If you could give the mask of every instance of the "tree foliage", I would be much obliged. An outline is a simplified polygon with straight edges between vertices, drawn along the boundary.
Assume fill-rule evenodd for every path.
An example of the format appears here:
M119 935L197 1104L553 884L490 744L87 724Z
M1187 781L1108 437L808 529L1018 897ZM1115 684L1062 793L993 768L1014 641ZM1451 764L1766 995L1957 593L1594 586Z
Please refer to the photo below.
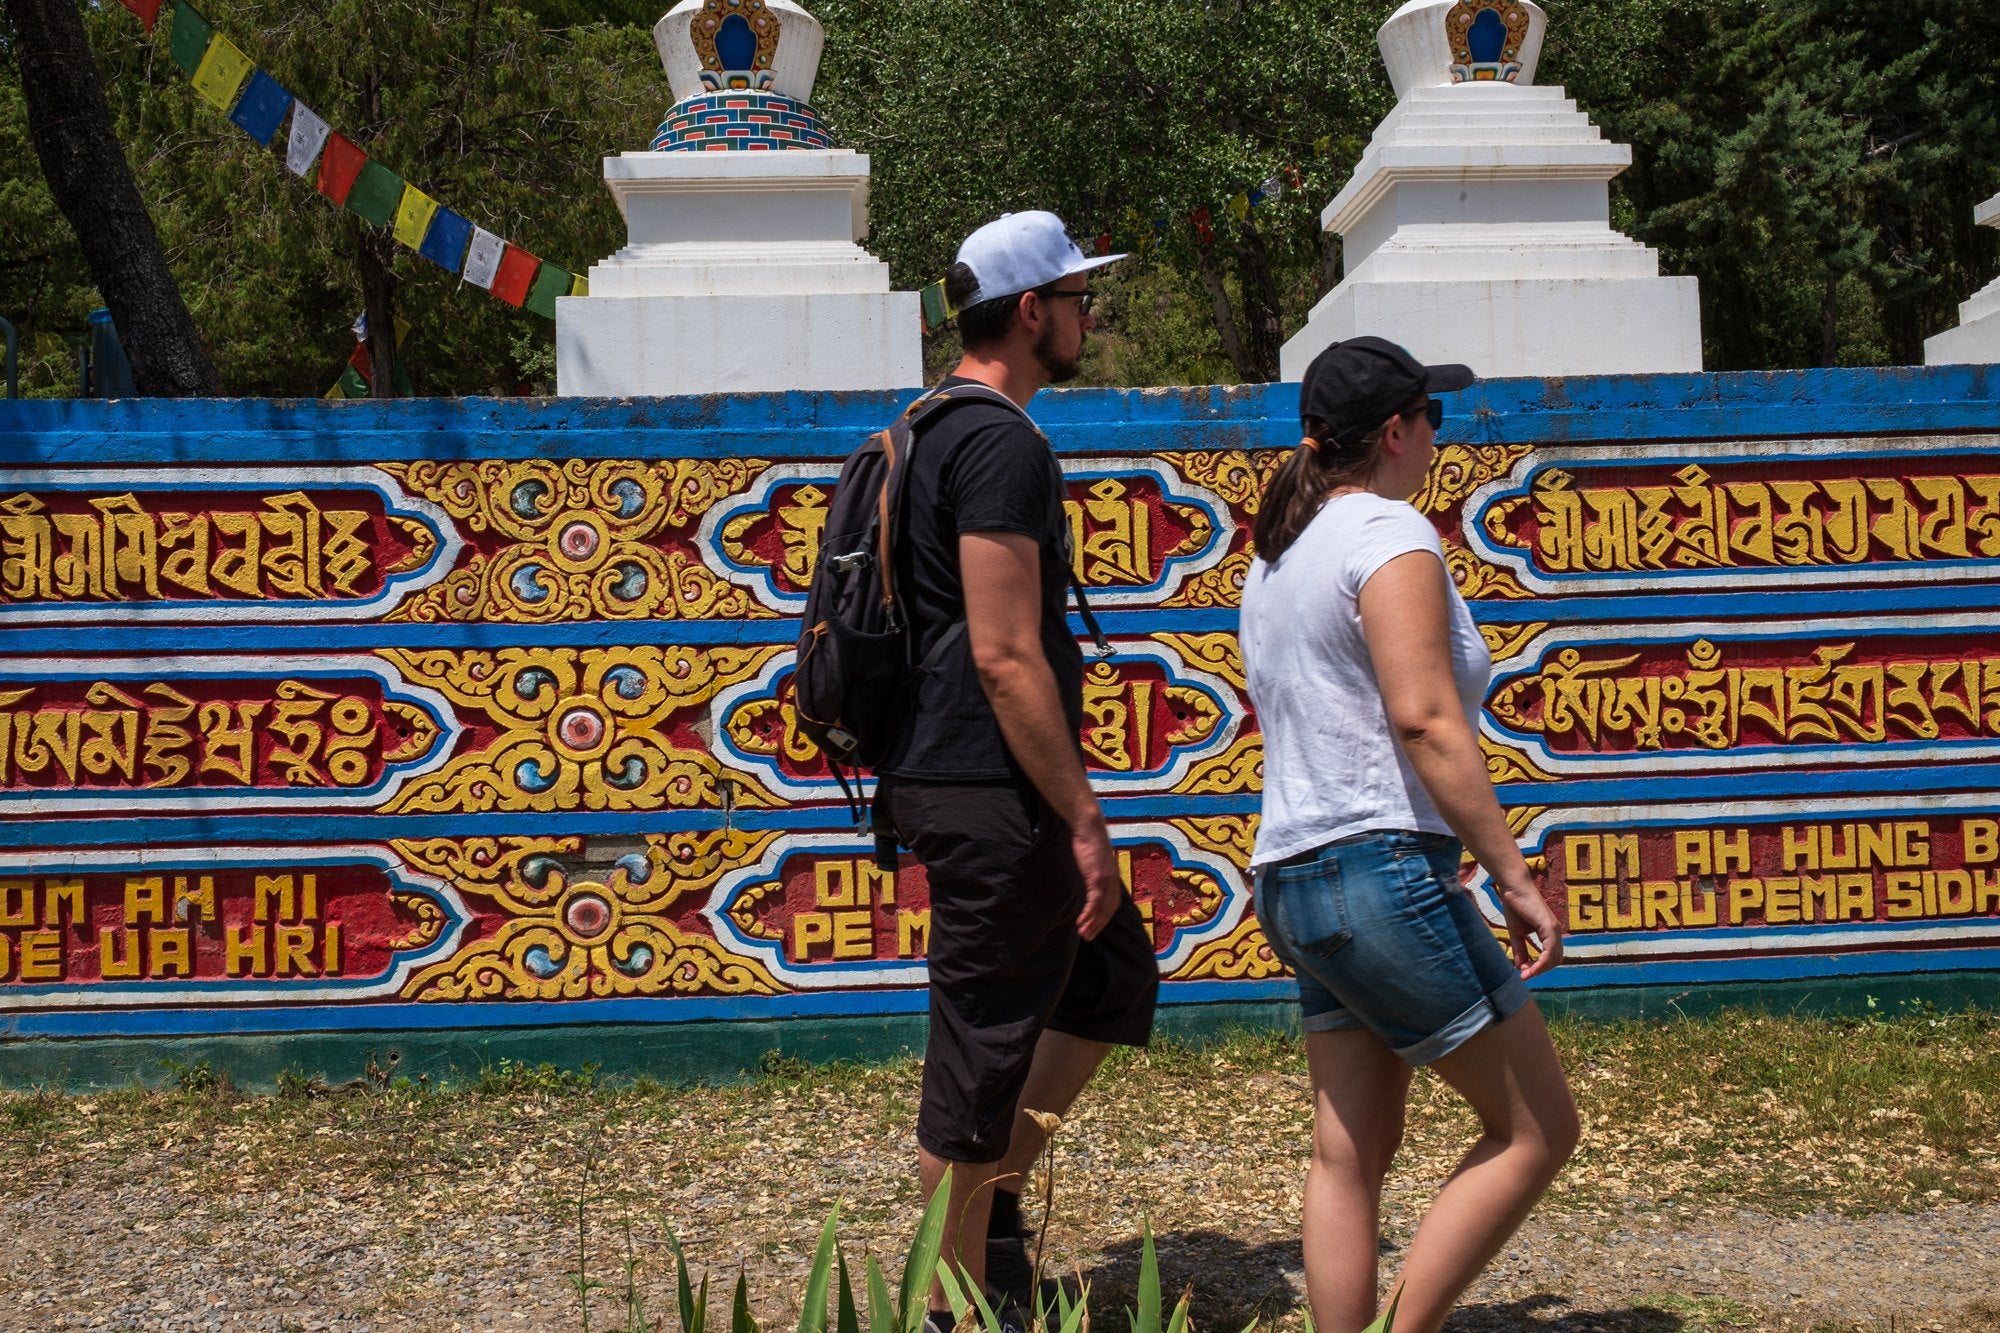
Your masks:
M1274 378L1278 345L1339 275L1338 246L1317 221L1393 100L1373 39L1394 0L990 0L981 6L897 0L812 0L829 38L815 99L839 142L872 156L874 249L904 289L941 277L964 233L1006 209L1054 208L1085 241L1106 230L1145 253L1105 277L1104 327L1085 369L1093 382L1142 384ZM1920 361L1922 338L1955 321L1957 303L2000 270L2000 237L1970 224L1973 205L2000 187L2000 66L1976 9L1957 0L1545 0L1551 21L1539 79L1561 85L1635 161L1613 185L1613 224L1660 248L1664 271L1699 276L1710 368ZM477 222L568 268L583 269L623 244L623 227L600 178L602 156L644 146L671 99L648 31L667 2L544 0L512 5L477 0L211 0L211 19L274 76L401 175ZM206 104L124 9L87 4L83 12L126 151L228 393L323 392L347 356L370 262L385 265L411 336L404 357L421 392L505 392L548 377L552 327L458 282L334 208ZM40 351L29 382L51 391L73 378L54 333L76 333L99 297L33 160L11 58L0 67L0 303ZM1224 203L1293 163L1305 190L1235 220ZM1209 206L1214 239L1202 245L1187 214Z

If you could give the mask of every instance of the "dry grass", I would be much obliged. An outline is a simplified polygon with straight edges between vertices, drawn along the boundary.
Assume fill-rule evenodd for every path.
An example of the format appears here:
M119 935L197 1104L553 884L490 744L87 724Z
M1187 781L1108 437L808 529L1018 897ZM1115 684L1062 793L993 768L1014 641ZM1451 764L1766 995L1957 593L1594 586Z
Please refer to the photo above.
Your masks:
M871 1068L778 1066L756 1081L724 1087L602 1086L548 1069L501 1068L463 1086L433 1090L393 1081L369 1090L328 1093L298 1078L278 1097L238 1097L197 1071L182 1071L183 1088L71 1098L43 1093L0 1096L0 1199L25 1199L54 1184L93 1185L147 1173L201 1205L175 1225L224 1235L241 1200L309 1188L331 1218L348 1202L388 1211L403 1236L474 1241L495 1211L531 1215L574 1253L577 1198L589 1196L593 1277L617 1283L627 1222L655 1285L661 1222L670 1221L697 1267L711 1266L719 1284L745 1266L761 1318L787 1320L820 1220L838 1202L848 1254L901 1255L918 1210L910 1129L920 1070L911 1062ZM1915 1014L1863 1024L1732 1016L1704 1022L1556 1026L1586 1120L1585 1146L1543 1210L1584 1221L1642 1209L1861 1214L2000 1200L2000 1023L1990 1016ZM1052 1261L1090 1270L1111 1313L1130 1295L1141 1227L1150 1218L1168 1283L1195 1282L1203 1327L1237 1329L1251 1316L1295 1322L1288 1291L1272 1274L1296 1269L1297 1216L1310 1112L1303 1056L1293 1038L1245 1034L1198 1049L1169 1045L1116 1055L1062 1133ZM1433 1077L1420 1076L1389 1202L1392 1232L1407 1225L1469 1139L1470 1119ZM1654 1311L1663 1322L1605 1323L1606 1330L1751 1328L1730 1305L1666 1293ZM653 1286L651 1308L666 1310L664 1287Z

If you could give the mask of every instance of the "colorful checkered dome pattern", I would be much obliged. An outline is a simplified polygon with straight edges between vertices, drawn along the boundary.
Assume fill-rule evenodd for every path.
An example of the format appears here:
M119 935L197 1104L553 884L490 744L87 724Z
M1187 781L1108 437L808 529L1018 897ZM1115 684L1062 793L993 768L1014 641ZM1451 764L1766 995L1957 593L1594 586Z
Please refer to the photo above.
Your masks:
M808 104L774 93L729 89L693 97L676 104L658 130L651 146L653 151L698 151L824 149L833 147L830 136Z

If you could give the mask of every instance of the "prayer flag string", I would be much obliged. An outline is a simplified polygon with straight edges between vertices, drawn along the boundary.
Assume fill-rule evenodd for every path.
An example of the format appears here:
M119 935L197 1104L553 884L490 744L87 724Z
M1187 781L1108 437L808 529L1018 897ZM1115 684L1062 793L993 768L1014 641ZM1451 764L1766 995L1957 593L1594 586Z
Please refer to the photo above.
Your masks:
M330 125L212 26L188 0L121 0L151 34L164 18L169 54L200 96L261 145L283 142L286 170L313 183L318 192L377 227L390 229L397 242L430 262L513 305L554 319L558 297L588 295L588 279L555 265L479 227L388 168ZM350 366L350 374L365 379L366 371ZM289 130L279 136L289 114Z

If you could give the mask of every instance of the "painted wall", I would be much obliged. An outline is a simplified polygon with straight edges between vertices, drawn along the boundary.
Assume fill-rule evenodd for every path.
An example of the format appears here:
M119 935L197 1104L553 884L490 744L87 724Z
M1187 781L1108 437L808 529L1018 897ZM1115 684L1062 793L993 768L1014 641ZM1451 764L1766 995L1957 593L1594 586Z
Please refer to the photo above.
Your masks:
M310 1044L344 1034L529 1032L587 1043L612 1030L766 1032L755 1019L920 1015L928 906L921 869L883 877L786 709L789 650L838 461L898 405L889 395L788 395L607 403L490 401L5 403L0 418L0 1078L111 1044L225 1036ZM1550 992L1698 995L1771 982L1945 978L2000 996L2000 498L2000 376L1955 368L1491 382L1454 398L1437 469L1423 496L1497 661L1482 739L1503 799L1575 934ZM1066 465L1079 561L1118 653L1089 667L1083 746L1156 939L1168 1006L1266 1005L1290 994L1247 908L1260 747L1231 630L1260 479L1297 438L1295 386L1048 394L1035 405Z

